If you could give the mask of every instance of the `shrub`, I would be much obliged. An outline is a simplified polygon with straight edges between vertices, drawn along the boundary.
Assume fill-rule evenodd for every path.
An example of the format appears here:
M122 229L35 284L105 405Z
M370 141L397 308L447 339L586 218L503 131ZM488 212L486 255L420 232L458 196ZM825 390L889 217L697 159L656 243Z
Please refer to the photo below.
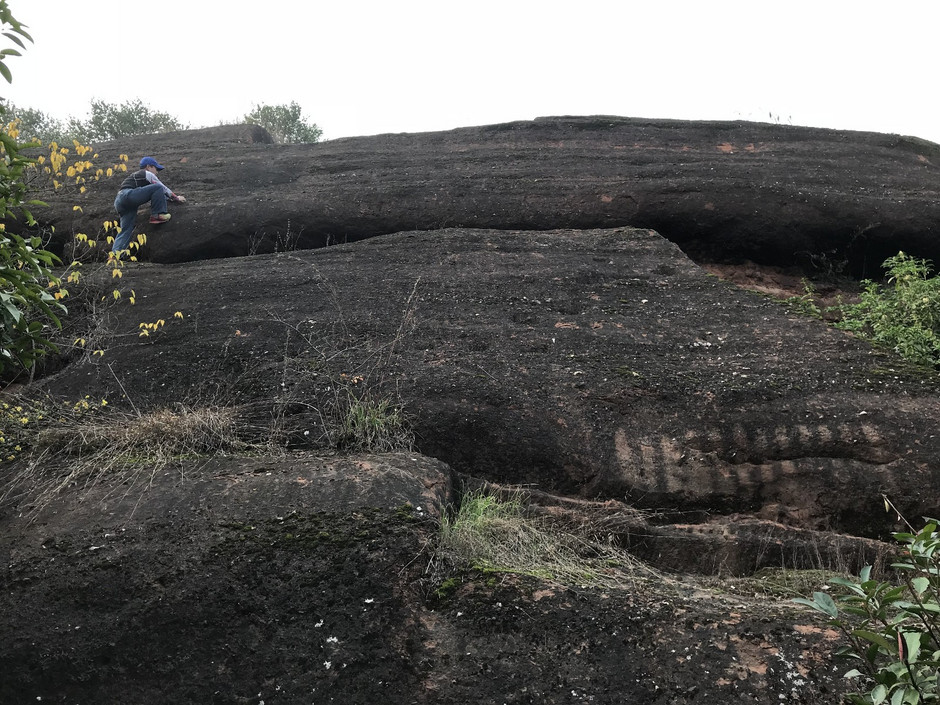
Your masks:
M66 310L57 297L61 292L52 293L47 287L59 283L51 269L58 260L53 254L43 249L39 237L25 238L7 231L5 224L0 223L0 379L7 378L22 368L32 369L37 359L54 347L48 336L49 328L61 326L58 315ZM25 171L33 162L20 152L24 148L38 146L38 143L19 144L14 124L9 130L0 130L0 217L8 222L24 217L28 225L34 225L35 221L28 207L44 204L38 201L27 201ZM19 46L24 47L23 40L32 41L20 23L13 17L5 0L0 0L0 23L3 35ZM2 49L0 53L0 72L8 82L13 80L4 58L20 54L14 49ZM0 116L6 109L0 104Z
M863 283L865 287L858 304L841 306L843 318L838 327L859 332L879 345L891 348L907 360L921 365L940 366L940 277L931 277L931 267L928 261L911 257L902 251L882 263L888 275L887 287L866 279Z
M35 140L44 143L54 142L68 144L72 138L65 124L48 114L36 109L17 106L11 103L5 103L7 120L18 122L20 135L31 141Z
M84 121L75 119L70 120L66 129L69 136L85 142L110 140L131 136L163 133L186 129L186 125L170 114L154 110L137 98L120 104L110 104L100 100L92 100L90 104L90 114L88 119Z
M898 576L894 583L873 578L871 566L864 568L857 579L834 578L829 581L845 591L833 597L824 592L814 592L812 599L798 598L795 602L809 606L830 618L828 623L841 631L848 642L836 655L856 661L856 667L846 672L845 677L858 682L860 690L847 696L852 703L869 704L913 705L939 702L938 673L940 666L940 534L937 520L930 520L918 533L895 533L894 537L903 547L898 561L893 564Z
M301 107L295 101L285 105L256 105L244 118L245 122L262 126L270 133L275 142L288 144L295 143L315 143L319 141L322 135L322 131L315 123L311 123L303 117Z

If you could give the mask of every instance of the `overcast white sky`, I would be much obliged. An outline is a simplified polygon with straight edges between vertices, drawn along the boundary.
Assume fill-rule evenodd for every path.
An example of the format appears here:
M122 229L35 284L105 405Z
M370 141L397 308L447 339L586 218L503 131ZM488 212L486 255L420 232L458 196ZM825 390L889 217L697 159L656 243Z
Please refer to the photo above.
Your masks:
M905 134L940 142L937 32L940 27L940 0L689 1L641 0L268 0L264 2L201 0L9 0L14 16L27 25L36 42L22 58L12 58L13 85L0 84L0 95L20 106L36 108L57 117L86 117L91 98L117 103L137 98L195 128L238 120L256 104L299 103L328 139L391 132L415 132L528 119L549 115L612 115L690 119L743 119Z

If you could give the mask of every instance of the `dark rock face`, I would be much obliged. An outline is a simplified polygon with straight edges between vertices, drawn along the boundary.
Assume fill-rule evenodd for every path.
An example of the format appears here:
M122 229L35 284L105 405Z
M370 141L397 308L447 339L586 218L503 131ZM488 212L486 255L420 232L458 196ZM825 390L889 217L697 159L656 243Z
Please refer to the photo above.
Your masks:
M886 492L912 517L940 512L934 458L940 456L940 409L931 375L896 372L897 361L817 320L792 315L779 303L709 277L672 244L649 230L614 230L523 232L464 230L407 233L320 250L174 266L130 265L121 284L139 293L138 304L111 309L114 339L95 344L108 348L136 332L139 321L171 320L157 337L121 348L120 354L78 362L43 384L58 395L122 398L124 389L137 407L159 406L167 398L198 404L219 397L270 418L276 407L299 445L319 436L320 415L334 393L330 380L362 376L365 388L405 399L414 420L418 449L467 474L578 496L623 499L649 509L749 515L799 526L883 537L894 518L878 511ZM171 319L182 308L186 322Z
M259 127L235 126L136 138L97 146L103 164L128 153L133 161L153 153L166 165L165 182L191 200L188 205L173 208L173 221L157 229L140 224L151 235L144 257L156 262L176 262L318 246L402 231L462 227L534 230L631 226L654 229L698 259L739 260L850 271L867 276L879 276L882 259L901 250L940 262L940 146L914 138L753 123L641 120L612 117L562 117L433 133L350 138L313 145L272 145ZM96 184L81 200L83 214L72 210L75 198L46 197L55 207L43 217L61 233L95 233L109 214L117 184Z
M486 581L458 575L448 595L435 596L424 572L436 528L418 508L433 509L435 502L392 510L403 497L425 502L429 480L441 500L448 480L439 463L412 455L331 461L295 457L280 465L239 460L183 469L200 479L182 484L176 472L154 478L148 492L102 501L102 493L85 496L98 510L83 513L71 492L49 507L17 543L0 576L0 623L8 636L0 642L0 698L3 702L188 703L471 703L707 703L717 705L763 701L826 704L840 691L837 676L818 656L834 642L835 634L798 619L793 626L767 628L774 612L744 595L703 602L678 585L659 592L566 589L537 580L508 576ZM338 477L344 466L370 494L359 499L343 496L339 505L319 469Z
M41 511L23 483L0 504L0 632L0 702L387 703L832 703L846 687L828 658L840 638L791 606L685 583L695 574L746 575L761 567L857 567L886 560L883 539L897 518L882 512L883 493L909 518L940 515L939 378L771 300L711 277L689 259L753 261L865 273L898 248L939 261L938 145L899 137L739 123L686 123L608 118L555 118L425 135L388 135L301 146L273 145L259 128L235 126L137 139L98 148L101 161L152 154L166 164L165 183L190 199L165 226L139 228L151 235L140 262L126 265L120 280L86 266L93 293L73 332L88 344L26 392L60 399L107 398L111 413L224 406L268 455L178 461L174 469L100 478L90 487L70 486ZM465 569L444 584L429 582L437 517L459 498L458 487L485 481L524 485L535 499L531 510L571 526L590 521L600 534L663 570L685 575L609 592ZM335 411L344 398L402 399L415 431L416 452L361 456L336 454ZM56 196L44 218L59 234L98 233L118 184L99 184L80 197ZM58 479L64 468L38 463L27 470ZM24 468L0 471L4 484Z

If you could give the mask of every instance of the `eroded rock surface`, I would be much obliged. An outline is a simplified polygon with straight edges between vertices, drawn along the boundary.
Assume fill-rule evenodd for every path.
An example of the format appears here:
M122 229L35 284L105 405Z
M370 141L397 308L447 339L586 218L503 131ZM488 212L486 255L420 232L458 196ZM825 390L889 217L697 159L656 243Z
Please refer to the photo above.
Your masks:
M135 163L143 154L156 154L167 167L164 180L191 201L173 209L173 221L156 229L139 222L151 236L144 257L157 262L174 262L325 245L402 231L462 227L509 229L604 228L626 226L653 228L699 259L753 261L879 276L881 262L899 249L940 262L940 146L916 138L742 122L696 122L599 117L560 117L440 132L349 138L310 145L266 145L267 134L255 127L233 126L134 138L96 146L100 164L110 164L123 152ZM109 215L117 183L94 183L83 196L48 194L53 210L41 217L64 235L77 231L95 235Z
M938 146L910 138L741 123L687 123L609 118L553 118L425 135L388 135L298 146L272 145L260 129L239 126L178 133L98 146L102 162L152 153L168 166L166 182L192 200L150 235L140 263L127 264L120 280L86 266L93 302L68 334L87 341L60 368L25 391L61 399L107 399L116 424L164 408L231 410L252 457L219 457L69 486L47 505L28 493L30 472L48 480L65 469L55 464L14 467L25 478L0 506L1 610L0 698L3 702L436 703L655 703L834 702L846 686L829 657L839 637L777 599L716 591L673 574L745 575L763 566L856 568L886 559L883 543L897 516L883 513L883 493L907 516L938 515L939 379L824 324L709 275L688 257L872 274L883 257L900 249L938 260ZM466 483L524 484L541 513L571 527L586 523L671 576L609 592L473 570L443 576L433 571L436 518ZM415 453L343 456L336 416L351 399L403 401L415 432ZM81 195L63 194L42 217L63 238L74 232L96 233L109 214L115 184L100 184Z
M129 265L121 285L137 291L137 305L110 308L112 337L89 344L114 351L103 359L89 354L43 384L65 397L88 393L118 401L126 392L138 409L181 399L194 406L221 400L263 420L276 412L294 445L312 445L324 434L322 414L340 389L404 398L413 417L418 449L467 474L583 497L622 499L649 509L749 515L801 527L882 536L894 520L880 509L885 492L910 516L936 514L940 415L935 374L903 372L898 360L816 320L794 315L775 300L741 290L705 274L674 245L652 231L630 229L528 232L457 229L400 234L326 249L174 266ZM162 319L170 322L151 338L137 338L138 322Z
M837 634L817 627L797 610L739 595L697 595L694 588L669 579L608 591L564 587L521 576L452 575L445 583L429 581L437 523L429 518L448 495L449 472L437 461L408 454L382 457L238 459L183 464L181 471L162 473L128 492L119 487L67 491L31 520L6 518L3 535L4 569L0 576L0 621L7 636L0 643L2 702L201 703L547 703L643 701L649 703L831 702L842 686L827 658ZM344 468L362 491L358 495L328 486L334 479L342 485ZM23 527L19 537L11 541L13 525Z

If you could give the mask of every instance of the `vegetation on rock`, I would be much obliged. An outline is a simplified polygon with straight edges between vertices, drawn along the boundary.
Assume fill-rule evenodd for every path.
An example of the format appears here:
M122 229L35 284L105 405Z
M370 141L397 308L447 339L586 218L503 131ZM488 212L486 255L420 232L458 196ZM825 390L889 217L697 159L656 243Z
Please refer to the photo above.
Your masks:
M892 566L896 571L894 582L874 577L871 565L863 569L857 579L834 578L829 581L843 590L834 596L820 590L814 593L812 599L798 598L795 602L807 605L830 618L828 623L843 632L848 644L837 651L837 655L850 659L857 665L844 675L858 683L860 690L848 696L852 703L871 705L911 705L940 702L940 536L937 520L929 520L921 530L897 533L893 536L902 546L899 559Z
M857 331L879 345L891 348L907 360L926 366L940 366L940 277L931 275L931 266L928 261L901 252L882 263L888 275L887 286L868 280L863 281L864 288L859 303L842 307L844 317L838 326L843 329Z
M268 131L276 142L285 144L302 143L315 143L319 141L322 135L322 130L316 125L303 116L301 106L294 101L289 104L269 105L256 105L244 118L245 123L261 125Z
M59 283L51 268L59 259L43 248L39 237L25 237L7 230L5 222L0 227L0 379L24 368L31 369L39 357L55 347L49 339L49 329L61 325L58 315L67 311L58 296L49 289ZM23 148L38 146L38 143L19 144L15 128L0 131L0 216L9 224L22 216L29 226L36 222L29 208L43 203L28 200L25 172L34 162L22 153ZM5 0L0 0L0 22L4 36L25 49L24 40L32 41L31 37L13 16ZM0 72L8 82L13 79L5 61L7 56L20 56L17 50L8 48L0 51ZM0 104L0 116L4 109Z

